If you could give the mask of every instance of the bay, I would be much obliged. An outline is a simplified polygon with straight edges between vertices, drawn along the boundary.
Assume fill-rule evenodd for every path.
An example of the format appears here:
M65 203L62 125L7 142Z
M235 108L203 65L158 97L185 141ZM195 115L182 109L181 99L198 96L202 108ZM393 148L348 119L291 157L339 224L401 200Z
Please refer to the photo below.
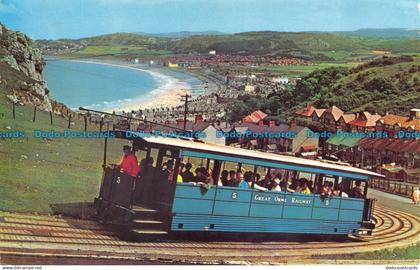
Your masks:
M129 101L134 97L145 95L153 89L158 88L159 82L153 75L148 72L110 65L79 61L57 60L48 60L44 70L44 75L51 93L52 98L64 103L71 108L77 108L81 106L98 109L107 109L114 106L116 107L124 103Z

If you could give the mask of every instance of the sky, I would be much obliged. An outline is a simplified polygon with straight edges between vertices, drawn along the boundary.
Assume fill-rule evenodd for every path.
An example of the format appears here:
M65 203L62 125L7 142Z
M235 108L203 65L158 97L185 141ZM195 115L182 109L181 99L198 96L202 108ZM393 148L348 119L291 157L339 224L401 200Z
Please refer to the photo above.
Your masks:
M162 33L182 31L199 31L214 30L230 33L261 30L282 31L343 31L364 28L420 28L420 0L0 0L0 21L12 30L24 32L34 39L80 38L115 32L135 32Z

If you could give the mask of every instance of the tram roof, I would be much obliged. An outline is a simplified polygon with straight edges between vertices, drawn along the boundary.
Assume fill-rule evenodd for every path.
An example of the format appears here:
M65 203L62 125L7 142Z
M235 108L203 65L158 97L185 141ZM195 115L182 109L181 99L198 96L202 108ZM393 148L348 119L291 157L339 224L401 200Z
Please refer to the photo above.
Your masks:
M164 137L160 137L150 136L152 137L135 138L146 142L146 143L158 146L167 146L180 149L185 156L193 156L194 152L207 153L209 158L219 159L217 157L229 156L238 158L238 160L232 160L239 162L241 158L245 161L254 160L261 160L271 162L294 165L304 167L310 169L311 167L315 173L317 168L320 168L332 171L347 172L351 174L357 174L367 176L385 177L383 175L370 171L350 166L341 165L322 161L301 158L272 153L263 152L252 150L228 146L224 146L195 141L188 139Z

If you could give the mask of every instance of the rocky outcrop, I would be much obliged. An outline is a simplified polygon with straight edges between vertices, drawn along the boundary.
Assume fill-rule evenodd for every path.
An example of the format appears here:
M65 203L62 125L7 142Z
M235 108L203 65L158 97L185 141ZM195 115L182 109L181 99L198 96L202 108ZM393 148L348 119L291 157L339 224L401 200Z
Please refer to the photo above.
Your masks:
M0 24L0 62L6 63L11 68L22 73L22 77L16 76L13 77L14 83L10 84L13 92L19 97L26 97L20 100L21 103L35 105L40 109L45 110L51 110L51 102L49 96L49 91L43 77L42 73L45 63L41 54L40 50L32 47L32 40L23 33L9 30L4 25ZM1 74L4 73L0 70L0 77L7 81L7 74Z

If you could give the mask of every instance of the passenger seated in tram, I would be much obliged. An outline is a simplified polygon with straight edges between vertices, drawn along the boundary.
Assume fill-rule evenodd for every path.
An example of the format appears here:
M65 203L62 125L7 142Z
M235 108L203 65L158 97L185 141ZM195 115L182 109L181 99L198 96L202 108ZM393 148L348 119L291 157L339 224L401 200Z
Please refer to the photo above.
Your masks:
M270 184L268 188L269 190L274 191L282 191L280 184L281 182L280 178L276 177L270 182Z
M204 169L206 172L206 184L216 185L216 182L214 178L213 180L213 170L210 168L209 167L206 171L205 169L204 167ZM219 186L223 185L221 183L221 181L218 181L217 185Z
M320 192L320 196L324 198L329 197L331 196L332 192L332 190L329 182L327 181L325 181L322 187Z
M355 185L357 185L353 188L352 193L353 196L351 197L358 198L363 198L363 191L361 185L361 181L356 181Z
M292 181L289 179L282 181L281 185L279 186L281 187L283 191L285 191L293 193L295 192L295 190L291 188L292 184Z
M196 174L194 178L194 182L199 183L197 182L205 183L207 179L206 175L205 177L206 172L204 167L204 171L202 166L201 168L197 168L195 171L195 175Z
M230 170L229 173L229 178L230 186L235 187L239 186L238 185L238 182L236 180L236 172L234 170Z
M223 170L221 173L220 180L219 182L221 182L223 186L230 186L230 182L228 176L229 176L229 172L227 170Z
M180 162L179 167L179 174L181 174L184 170L186 164L184 162Z
M314 182L311 180L309 180L308 183L308 188L310 189L311 193L314 193Z
M178 170L177 179L177 183L183 183L183 178L181 174L182 172L182 167L180 166Z
M254 176L253 172L249 171L248 171L243 175L243 179L240 183L240 186L238 187L245 188L251 189L252 187L252 181ZM263 191L267 190L267 189L258 185L259 184L254 183L254 187L253 188L257 190ZM240 173L242 176L242 173L241 172L237 172Z
M263 181L261 179L261 175L257 173L255 173L254 176L254 182L261 186L262 186L260 182Z
M302 192L302 187L301 180L299 179L295 179L292 183L293 187L296 187L294 188L295 192L300 193Z
M136 156L135 155L132 151L130 146L129 145L125 145L124 144L123 149L124 154L121 161L119 165L119 167L122 173L135 177L138 175L139 171L138 161Z
M272 180L273 180L277 179L281 181L282 177L282 174L281 173L277 171L274 176Z
M244 188L244 189L248 188L248 184L247 183L244 179L244 174L243 176L242 172L238 171L237 173L236 171L236 177L237 187Z
M194 182L194 175L191 171L192 167L192 164L190 163L186 163L184 172L181 173L182 178L184 183L187 182Z
M296 192L299 192L300 190L300 184L298 179L292 178L294 179L288 179L289 183L288 187Z
M340 183L338 186L334 187L334 190L332 192L332 196L341 197L349 197L347 196L349 195L342 190L342 186Z
M266 182L265 178L261 179L261 178L257 181L256 179L255 183L256 183L260 186L266 188L269 186L266 184Z
M269 187L272 177L271 173L268 171L263 180L261 185L260 186L267 188Z
M305 178L301 178L300 181L301 184L300 189L300 193L305 194L311 194L311 192L308 186L308 182L310 182Z
M254 182L253 189L260 190L260 191L264 191L269 190L266 187L262 186L261 187L258 183ZM250 171L249 171L251 178L251 182L249 182L249 188L253 187L252 186L252 180L254 177L254 173Z
M325 182L323 186L323 190L326 194L331 195L332 193L332 189L333 183L329 181L325 181Z

